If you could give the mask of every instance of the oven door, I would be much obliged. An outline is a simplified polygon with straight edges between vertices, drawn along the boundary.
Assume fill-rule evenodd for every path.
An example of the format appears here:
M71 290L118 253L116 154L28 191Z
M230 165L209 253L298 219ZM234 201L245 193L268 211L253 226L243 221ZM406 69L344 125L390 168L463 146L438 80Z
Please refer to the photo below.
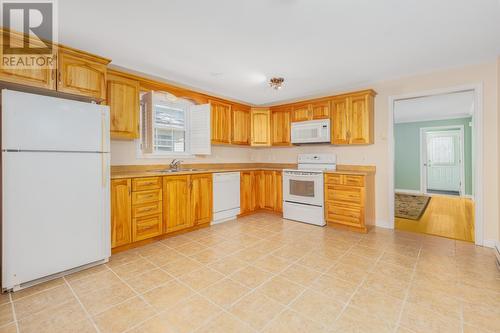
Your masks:
M285 171L283 177L283 200L294 203L314 205L317 206L323 206L323 174L318 172L296 171Z

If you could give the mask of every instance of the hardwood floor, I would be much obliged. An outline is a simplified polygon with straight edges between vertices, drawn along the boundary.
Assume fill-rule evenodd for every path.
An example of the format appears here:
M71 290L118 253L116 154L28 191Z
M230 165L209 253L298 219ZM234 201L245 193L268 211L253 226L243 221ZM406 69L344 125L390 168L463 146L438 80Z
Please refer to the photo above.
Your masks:
M433 196L425 212L419 220L412 220L401 218L395 218L395 229L402 230L435 235L465 241L474 242L474 205L473 200L459 197L441 196Z

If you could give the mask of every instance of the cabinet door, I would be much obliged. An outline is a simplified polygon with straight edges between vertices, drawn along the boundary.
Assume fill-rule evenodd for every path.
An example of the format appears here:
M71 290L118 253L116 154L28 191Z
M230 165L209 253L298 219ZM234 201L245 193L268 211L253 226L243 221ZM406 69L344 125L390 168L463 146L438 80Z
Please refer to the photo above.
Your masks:
M292 117L292 121L294 122L311 120L312 118L311 112L309 103L304 105L296 106L293 107Z
M256 209L256 194L257 190L256 186L255 173L254 171L250 171L246 172L240 172L240 204L241 214L250 213Z
M282 185L282 172L278 171L274 171L275 176L274 185L275 193L274 198L275 196L275 201L274 210L277 212L281 212L283 211L282 207L283 207Z
M190 214L192 221L193 225L208 223L212 220L213 199L212 198L212 174L197 174L191 175L190 188L190 194L191 210Z
M270 210L274 210L276 202L276 193L275 172L273 171L266 170L262 172L264 200L262 202L262 208Z
M272 146L287 146L291 145L291 136L290 132L291 122L291 110L278 110L272 111L271 118L271 130Z
M110 122L111 138L124 139L134 139L139 137L139 82L113 73L108 73L107 78L107 102L110 108Z
M116 179L111 181L111 244L112 248L131 243L131 238L131 179Z
M330 102L328 101L323 101L321 102L316 102L312 104L311 105L312 119L329 119L330 117Z
M250 109L233 108L232 117L232 138L231 143L239 145L250 145L250 127L251 129L250 120Z
M266 109L267 110L251 110L251 146L271 146L270 121L270 110Z
M350 144L366 144L373 143L373 109L370 104L372 97L368 95L362 95L358 96L353 96L348 98L349 120L349 134Z
M349 139L348 134L349 130L348 123L348 104L346 98L341 98L332 100L332 122L331 129L332 127L331 139L331 143L340 145L349 143Z
M84 55L72 50L60 48L58 56L58 77L57 90L63 92L104 100L106 99L106 63L101 63L98 59L94 60L86 54Z
M212 143L217 144L231 144L231 105L218 102L214 101L210 101L211 107L211 136Z
M264 175L263 171L254 171L255 179L255 185L254 189L255 193L255 208L257 209L261 209L265 207L265 186Z
M192 226L192 222L189 215L190 207L190 197L189 193L190 181L190 176L165 176L163 179L163 203L164 207L163 211L164 227L163 231L167 233L187 228Z
M162 234L162 214L160 213L158 214L145 216L141 217L137 217L133 219L133 230L132 234L134 242L158 236Z
M57 65L55 59L57 58L55 54L49 55L43 57L48 60L49 58L53 59L53 64L52 68L11 68L0 66L0 81L8 82L30 86L54 90L56 89L55 71ZM23 38L24 37L21 33L2 31L0 28L0 34L4 34L1 39L0 52L3 56L3 46L9 44L14 47L21 47L24 41ZM30 38L30 44L33 46L38 46L43 47L44 45L39 40L35 40L35 38ZM56 48L52 48L54 53Z

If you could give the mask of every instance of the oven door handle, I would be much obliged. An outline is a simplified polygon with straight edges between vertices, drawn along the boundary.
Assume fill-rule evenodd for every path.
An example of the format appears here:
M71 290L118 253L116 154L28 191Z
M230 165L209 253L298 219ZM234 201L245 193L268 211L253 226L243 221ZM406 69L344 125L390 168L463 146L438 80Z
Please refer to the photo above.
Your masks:
M300 178L305 177L313 177L322 178L323 174L309 174L305 175L295 174L289 174L285 173L285 176L289 177L287 178L302 177Z

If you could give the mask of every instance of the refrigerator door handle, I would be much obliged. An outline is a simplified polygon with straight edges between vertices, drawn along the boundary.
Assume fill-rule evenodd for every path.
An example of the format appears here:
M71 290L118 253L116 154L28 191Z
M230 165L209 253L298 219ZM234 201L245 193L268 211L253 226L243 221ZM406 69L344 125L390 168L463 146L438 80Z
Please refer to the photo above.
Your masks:
M106 120L106 116L105 112L101 112L101 152L105 152L109 151L107 149L106 135L107 131Z
M107 184L107 157L105 153L101 153L102 169L102 187L104 187L105 188Z

